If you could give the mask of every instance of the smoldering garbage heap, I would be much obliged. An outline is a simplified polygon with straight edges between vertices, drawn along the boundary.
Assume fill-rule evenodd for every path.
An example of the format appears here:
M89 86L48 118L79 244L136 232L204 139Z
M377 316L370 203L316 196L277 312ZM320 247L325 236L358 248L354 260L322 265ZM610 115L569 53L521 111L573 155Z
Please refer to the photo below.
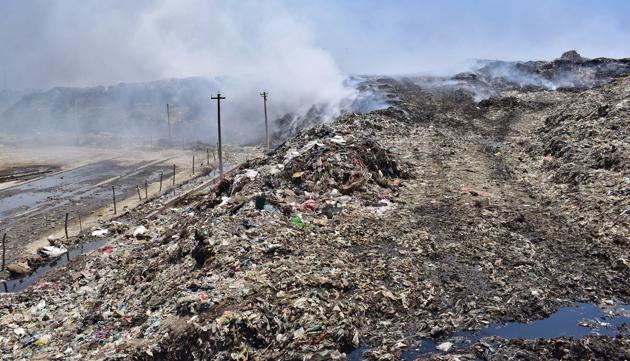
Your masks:
M571 114L625 102L630 77L579 94L546 91L510 94L481 106L461 92L434 94L391 81L401 99L393 109L352 116L301 133L267 157L245 163L207 195L187 199L176 209L169 210L148 221L144 216L155 209L155 203L142 205L125 218L131 227L112 222L110 245L49 275L37 285L20 294L4 295L0 301L0 349L15 359L42 358L168 360L210 359L223 360L263 359L308 360L344 359L357 346L369 347L363 357L370 360L395 360L423 339L450 340L453 331L480 328L489 323L540 319L573 302L628 301L627 227L609 225L608 213L628 200L615 192L627 171L627 163L606 169L592 168L597 155L616 157L606 146L607 131L597 125L603 123L597 115L571 120ZM592 359L595 351L576 345L587 341L499 341L489 344L485 341L441 357L501 359L508 349L544 359L552 351L571 359L567 343ZM564 182L562 168L568 165L590 175L572 188ZM614 348L600 358L629 355L616 339L590 337L595 342ZM624 127L625 108L601 115L611 127ZM564 153L548 148L565 138ZM597 199L576 206L575 195ZM566 115L566 121L554 122L555 110ZM507 175L496 176L498 166L508 166ZM629 154L626 147L618 147L622 160ZM585 155L600 145L605 151ZM551 161L544 160L551 149Z
M349 241L340 236L338 228L350 226L338 219L352 219L355 214L381 214L392 210L401 180L408 177L408 167L383 148L375 138L351 129L352 117L331 126L317 127L284 144L269 157L243 164L232 177L225 178L196 209L175 210L143 225L149 231L140 233L113 223L111 245L63 270L58 271L32 289L4 297L0 313L0 343L4 354L18 358L41 357L62 357L159 359L198 358L238 359L251 355L275 358L295 354L310 354L319 359L342 358L338 350L358 347L360 315L371 311L367 304L358 305L342 295L367 286L371 289L372 305L385 309L400 307L400 297L377 285L365 285L347 262Z
M629 241L630 217L630 141L630 74L618 78L604 87L587 90L573 96L566 102L552 111L524 148L529 155L538 158L545 157L542 166L533 168L532 177L544 180L545 186L559 204L558 211L572 214L576 223L588 228L595 237L592 246L599 249L597 256L609 261L616 269L625 270L630 266L629 256L624 247L611 247L610 245L624 245Z

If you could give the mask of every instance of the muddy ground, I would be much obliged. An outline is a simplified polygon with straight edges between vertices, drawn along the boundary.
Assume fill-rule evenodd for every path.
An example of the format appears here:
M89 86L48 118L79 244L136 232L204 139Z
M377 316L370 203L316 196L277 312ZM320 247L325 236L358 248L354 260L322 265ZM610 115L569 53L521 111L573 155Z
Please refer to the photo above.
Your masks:
M582 90L509 90L477 103L466 91L435 91L418 86L413 79L377 79L378 87L395 96L390 108L364 115L349 115L336 122L302 132L265 157L246 162L216 186L188 198L152 218L146 218L162 201L157 199L133 209L124 219L126 226L110 223L108 245L50 274L20 294L4 294L0 306L0 344L4 354L17 358L61 358L159 360L321 360L472 359L623 359L629 357L627 325L618 330L618 336L529 340L481 339L464 348L410 355L408 351L427 339L443 346L456 331L482 329L489 324L544 319L561 307L580 302L610 306L630 303L629 194L630 76L622 76L603 86Z
M69 236L74 239L84 226L86 230L95 225L114 217L112 186L116 188L117 214L125 213L140 202L136 186L140 188L141 199L169 192L173 187L173 165L175 165L175 185L181 185L196 176L212 173L217 166L216 151L185 149L134 148L114 149L63 146L51 147L11 147L3 145L3 154L0 158L0 197L0 233L7 233L7 261L35 251L39 247L48 244L47 238L51 235L57 238L65 238L65 213L69 214ZM251 149L231 146L226 153L226 162L239 162L246 158ZM192 173L192 159L195 155L195 174ZM149 188L145 191L145 180ZM160 191L160 177L163 183Z

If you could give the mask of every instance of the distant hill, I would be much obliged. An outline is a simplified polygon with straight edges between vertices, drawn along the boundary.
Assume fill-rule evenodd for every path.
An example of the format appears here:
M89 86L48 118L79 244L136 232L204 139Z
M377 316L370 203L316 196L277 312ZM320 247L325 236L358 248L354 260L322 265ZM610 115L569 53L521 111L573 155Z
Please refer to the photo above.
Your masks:
M246 79L190 77L184 78L81 88L57 87L44 91L20 92L5 90L0 92L0 125L5 132L41 135L51 138L58 134L107 134L107 138L163 138L167 136L166 103L171 104L171 117L174 140L178 143L182 140L216 142L216 105L209 97L221 88L228 98L222 110L224 125L222 129L226 142L252 143L261 142L264 132L261 100L255 87ZM553 61L519 61L476 60L470 71L447 77L423 76L409 76L404 79L415 82L427 89L449 89L454 87L471 93L477 101L493 96L504 90L583 89L604 84L617 75L630 73L630 59L584 58L574 51L569 51ZM270 108L276 116L270 119L275 142L280 142L303 129L325 122L345 113L369 111L387 106L387 91L379 88L374 76L353 76L346 79L347 97L326 103L300 104L282 104L282 99L271 94Z
M179 144L182 139L193 141L216 142L216 103L209 98L221 89L228 98L222 108L223 134L227 142L250 143L260 142L264 136L262 102L257 89L252 88L246 79L190 77L186 78L80 88L72 87L56 87L49 90L23 93L11 92L3 93L0 111L0 124L6 131L19 134L22 140L27 133L37 137L60 139L68 134L106 134L106 139L117 138L167 138L166 103L171 105L171 120L174 141ZM270 119L272 130L282 127L291 130L279 132L283 138L305 127L327 121L344 112L363 112L385 104L371 98L374 92L360 91L349 91L348 97L329 104L283 104L281 98L275 98L272 92L270 100ZM354 90L363 78L348 78L346 87Z
M16 91L8 89L0 90L0 114L10 107L22 98L23 95L27 93L26 91Z
M166 102L172 105L171 117L174 123L202 121L210 109L208 96L217 88L216 82L205 78L185 78L183 79L171 79L140 83L121 83L116 85L82 88L56 87L46 91L38 91L25 94L20 97L9 94L0 98L4 106L0 115L0 123L10 131L44 130L49 129L59 132L111 132L142 130L146 132L164 133L166 126Z

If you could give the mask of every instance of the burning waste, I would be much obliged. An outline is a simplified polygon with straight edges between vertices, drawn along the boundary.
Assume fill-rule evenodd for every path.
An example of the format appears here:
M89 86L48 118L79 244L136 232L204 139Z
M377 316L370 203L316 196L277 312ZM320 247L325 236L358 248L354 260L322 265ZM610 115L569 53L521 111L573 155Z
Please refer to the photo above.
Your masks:
M315 107L308 117L289 117L279 122L286 133L276 135L279 145L270 153L241 161L221 179L205 174L184 186L187 192L152 197L118 218L86 231L85 240L104 240L93 249L48 272L21 292L5 293L0 300L0 349L14 359L45 358L197 360L296 359L320 360L473 359L499 360L517 354L533 359L628 359L628 294L630 225L629 168L630 77L627 59L585 59L570 51L552 62L486 63L474 72L429 82L413 77L364 77L361 85L389 106L359 114L348 112L329 122L320 117L328 110ZM570 310L578 303L568 323L577 329L573 338L533 333L514 338L505 331ZM61 259L72 249L61 240L40 252ZM488 90L484 101L474 89Z

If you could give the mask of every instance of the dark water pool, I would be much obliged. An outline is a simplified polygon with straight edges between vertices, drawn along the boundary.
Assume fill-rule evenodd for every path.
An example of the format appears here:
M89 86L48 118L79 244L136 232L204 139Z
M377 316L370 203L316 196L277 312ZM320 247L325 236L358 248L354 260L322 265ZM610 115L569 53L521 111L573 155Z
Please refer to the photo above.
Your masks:
M421 339L407 351L403 352L402 359L411 360L433 353L443 353L435 347L444 342L453 342L452 350L463 348L477 342L486 337L496 336L508 339L521 338L525 339L550 338L563 336L578 338L590 335L600 335L613 336L629 334L621 326L630 324L630 305L623 305L611 306L607 312L594 305L586 303L578 303L574 306L561 308L547 318L529 323L522 323L492 324L485 328L475 331L458 331L443 339L438 340L428 339ZM347 356L349 360L357 361L362 360L362 354L370 349L364 346L356 349Z
M70 261L75 259L82 255L87 253L100 247L106 243L106 239L85 243L79 247L70 250L65 254L54 260L38 268L31 274L24 277L3 282L0 286L0 292L19 292L34 284L42 277L49 272L59 267L64 265Z

